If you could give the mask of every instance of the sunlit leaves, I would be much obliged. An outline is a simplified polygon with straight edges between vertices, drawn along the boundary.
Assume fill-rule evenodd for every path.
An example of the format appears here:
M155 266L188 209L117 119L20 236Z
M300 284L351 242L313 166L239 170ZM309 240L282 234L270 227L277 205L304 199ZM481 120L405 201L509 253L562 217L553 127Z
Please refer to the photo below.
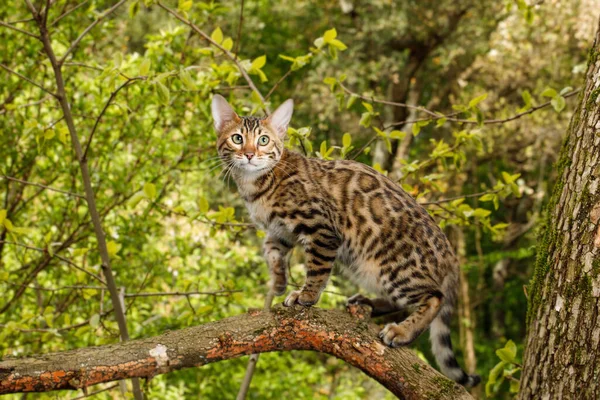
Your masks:
M211 34L211 38L215 43L220 44L222 43L224 38L223 33L220 27L217 27Z
M544 97L551 98L551 104L556 112L560 112L564 109L566 105L566 101L563 95L568 92L571 88L570 87L563 89L560 94L554 89L549 87L544 90L540 95Z
M292 71L296 71L300 69L309 64L312 58L313 58L313 54L310 53L305 55L296 57L291 57L284 55L279 55L279 57L283 59L292 63L291 69Z
M120 250L122 248L122 244L118 243L114 241L108 241L106 244L108 255L112 258L120 258L116 255Z
M518 393L520 387L519 383L519 379L516 375L521 370L521 366L517 357L517 348L515 344L512 340L509 340L504 347L496 350L496 355L502 360L489 372L488 380L485 387L486 394L489 398L499 391L500 387L505 381L509 381L509 389L510 393Z
M265 65L267 59L265 55L258 57L252 61L248 69L248 73L252 75L258 75L261 81L262 82L266 82L268 80L266 75L265 74L262 70L262 69Z
M322 49L326 46L328 46L328 51L330 55L333 59L337 59L337 52L346 50L347 46L341 41L337 37L337 32L335 28L326 31L322 37L315 39L314 44L316 47L316 52Z

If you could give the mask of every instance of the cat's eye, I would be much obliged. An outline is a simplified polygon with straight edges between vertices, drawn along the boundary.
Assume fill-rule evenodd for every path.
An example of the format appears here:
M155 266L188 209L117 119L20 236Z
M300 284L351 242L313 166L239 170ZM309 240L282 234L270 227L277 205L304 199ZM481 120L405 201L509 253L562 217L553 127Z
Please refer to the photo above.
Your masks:
M264 135L262 136L260 136L258 140L258 143L263 146L267 145L269 143L270 139L268 136Z
M243 140L243 139L242 135L238 134L234 134L231 138L232 142L236 144L242 144Z

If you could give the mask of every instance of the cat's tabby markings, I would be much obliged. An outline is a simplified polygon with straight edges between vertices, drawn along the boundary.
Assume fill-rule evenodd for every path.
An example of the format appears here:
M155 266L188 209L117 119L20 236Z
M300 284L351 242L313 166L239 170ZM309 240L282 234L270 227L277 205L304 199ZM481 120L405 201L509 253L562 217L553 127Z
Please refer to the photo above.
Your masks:
M306 253L306 281L302 289L292 291L283 302L287 306L298 304L309 306L317 302L328 281L335 259L343 264L342 272L357 284L377 295L378 299L368 299L360 295L353 296L349 301L371 304L375 315L401 309L411 310L411 314L399 324L389 323L380 333L382 340L389 346L408 345L429 326L433 352L443 373L467 387L479 383L479 376L468 376L459 366L453 353L449 327L458 287L458 262L445 235L426 211L398 185L366 165L352 161L327 161L307 158L284 148L283 142L293 111L293 101L287 100L268 118L239 117L222 96L214 95L212 103L212 113L218 135L217 146L220 157L231 173L246 204L252 220L268 232L263 249L272 277L272 287L277 296L286 292L289 251L299 243Z

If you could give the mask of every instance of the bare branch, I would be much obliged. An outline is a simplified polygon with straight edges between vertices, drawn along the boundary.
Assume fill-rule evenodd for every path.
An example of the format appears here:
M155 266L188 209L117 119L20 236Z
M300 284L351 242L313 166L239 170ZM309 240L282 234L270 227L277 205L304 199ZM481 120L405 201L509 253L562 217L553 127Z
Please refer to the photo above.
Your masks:
M482 196L486 194L493 194L498 193L503 189L497 189L499 190L486 191L482 192L463 195L460 195L453 197L441 199L435 201L423 202L419 202L419 204L424 205L435 205L443 203L449 202L460 199L478 197Z
M292 71L290 68L284 75L280 77L280 78L269 91L265 97L265 100L268 100L273 93L277 88L292 72Z
M4 22L0 21L0 26L4 26L5 27L21 33L39 40L41 38L40 37L32 33L14 26Z
M59 189L47 186L37 183L30 182L15 178L4 175L0 175L0 178L4 178L4 179L20 183L26 185L34 186L43 188L52 191L64 194L71 196L82 198L85 198L85 196L80 194L75 193L66 191Z
M41 85L30 79L19 73L0 63L0 67L8 72L13 74L24 80L37 87L56 98L57 96L56 94L47 89Z
M73 41L68 49L62 57L58 60L58 64L62 65L70 53L74 51L74 50L79 44L84 37L97 25L105 18L127 1L128 0L121 0L106 11L101 15L91 24Z
M240 11L240 17L238 25L237 37L233 53L235 54L235 59L237 59L242 37L241 35L243 23L244 4L244 0L241 0Z
M137 293L125 294L124 296L125 298L148 297L153 297L176 296L184 296L186 297L196 295L224 296L228 296L232 293L242 292L241 288L234 290L228 290L206 291L201 291L179 292L161 292Z
M309 350L329 354L341 359L358 368L378 381L399 398L414 399L447 399L464 400L472 398L464 388L446 378L416 356L412 350L405 348L388 348L378 338L379 327L368 322L369 308L353 306L349 308L351 313L340 310L327 310L297 306L290 308L277 307L270 312L258 311L207 324L166 333L157 337L45 355L40 357L0 361L0 394L22 392L78 389L101 383L136 377L150 377L180 369L200 366L253 353L276 351Z

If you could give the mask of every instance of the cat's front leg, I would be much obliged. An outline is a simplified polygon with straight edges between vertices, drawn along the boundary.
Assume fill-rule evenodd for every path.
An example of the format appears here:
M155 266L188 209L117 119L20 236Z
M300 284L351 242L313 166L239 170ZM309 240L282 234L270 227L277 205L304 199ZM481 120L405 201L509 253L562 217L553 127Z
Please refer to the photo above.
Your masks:
M278 296L285 293L287 285L287 274L289 259L289 255L293 245L285 240L277 237L271 234L268 234L264 243L264 255L268 265L271 277L270 286L274 294Z
M300 290L296 290L290 293L284 302L284 306L291 306L295 304L300 304L306 306L310 306L317 303L322 292L325 288L332 270L333 264L337 254L337 250L339 246L339 241L333 238L332 234L328 233L323 236L312 237L304 241L304 249L306 253L306 282Z

